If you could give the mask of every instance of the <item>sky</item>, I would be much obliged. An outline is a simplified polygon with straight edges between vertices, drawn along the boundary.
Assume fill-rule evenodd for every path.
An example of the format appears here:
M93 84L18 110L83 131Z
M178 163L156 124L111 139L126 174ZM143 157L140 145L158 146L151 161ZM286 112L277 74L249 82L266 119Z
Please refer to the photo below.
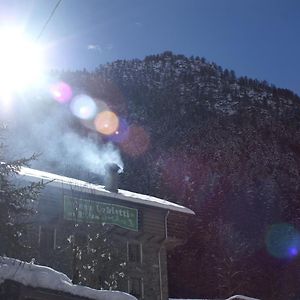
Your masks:
M148 55L160 53L169 50L176 54L205 57L209 61L216 63L224 68L233 69L237 75L265 80L282 88L288 88L300 95L300 0L294 0L62 0L54 15L39 40L46 50L47 66L52 69L75 70L84 68L91 70L102 64L119 59L143 58ZM58 0L0 0L0 26L23 26L27 34L33 37L37 37Z

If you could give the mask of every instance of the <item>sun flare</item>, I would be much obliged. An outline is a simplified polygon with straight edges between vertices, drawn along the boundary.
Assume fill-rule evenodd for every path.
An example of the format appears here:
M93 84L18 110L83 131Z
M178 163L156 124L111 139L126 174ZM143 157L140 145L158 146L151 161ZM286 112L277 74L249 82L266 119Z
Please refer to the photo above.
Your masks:
M0 98L5 98L5 100L11 98L14 93L17 93L33 86L41 77L43 69L43 60L41 47L36 43L27 37L21 31L10 29L0 30Z

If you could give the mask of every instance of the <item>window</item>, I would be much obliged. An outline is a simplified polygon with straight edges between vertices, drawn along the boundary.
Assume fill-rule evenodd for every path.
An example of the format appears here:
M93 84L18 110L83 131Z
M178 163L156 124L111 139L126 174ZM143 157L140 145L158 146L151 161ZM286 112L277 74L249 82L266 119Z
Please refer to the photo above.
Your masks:
M141 278L129 278L128 285L129 288L128 289L129 294L133 295L134 296L139 299L143 299L144 294L143 287L143 279Z
M128 260L129 262L142 263L142 245L139 243L128 243L127 246L127 250L128 256L127 254Z
M45 226L40 226L39 229L39 244L40 248L47 249L55 249L56 247L56 229L54 228L49 227Z

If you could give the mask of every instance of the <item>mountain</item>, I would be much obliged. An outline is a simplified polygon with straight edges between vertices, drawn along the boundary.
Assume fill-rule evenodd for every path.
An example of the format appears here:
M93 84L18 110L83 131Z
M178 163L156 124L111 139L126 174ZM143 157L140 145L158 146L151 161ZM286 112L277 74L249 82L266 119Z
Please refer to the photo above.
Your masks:
M119 148L124 162L124 172L122 176L122 188L157 196L191 207L197 216L189 221L189 231L186 244L169 254L170 286L170 296L195 298L204 297L227 297L233 294L245 294L264 299L291 299L300 295L299 280L300 220L300 98L291 91L278 88L265 82L245 77L236 77L234 71L223 69L214 63L207 62L204 58L176 55L169 51L158 55L151 55L142 60L119 60L99 67L94 71L58 72L56 76L65 81L78 92L87 94L100 103L105 102L108 107L118 115L121 125L117 134L110 136L102 136L102 142L110 142ZM82 122L73 121L73 125L83 136L91 133L91 125L82 130Z
M300 182L300 98L291 91L277 88L267 83L245 77L236 78L235 73L199 58L191 58L166 52L159 55L147 57L143 60L119 61L98 68L96 74L117 87L127 106L126 116L129 121L145 128L151 137L151 145L141 158L128 159L128 166L133 175L128 172L128 188L135 188L135 174L139 176L139 189L191 207L197 214L197 219L190 222L190 234L186 245L170 255L170 289L173 297L228 296L235 294L248 294L264 299L289 299L300 293L297 286L299 258L290 256L290 249L295 247L297 254L300 249L299 229L300 198L299 194Z

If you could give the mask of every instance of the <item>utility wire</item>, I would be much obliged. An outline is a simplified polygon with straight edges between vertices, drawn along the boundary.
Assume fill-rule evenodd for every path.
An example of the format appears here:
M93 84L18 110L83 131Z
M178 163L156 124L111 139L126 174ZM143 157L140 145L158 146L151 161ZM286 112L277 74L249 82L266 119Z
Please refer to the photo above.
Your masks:
M51 20L55 13L55 12L62 1L63 0L58 0L58 1L52 11L45 23L39 34L37 38L37 42L40 39L47 26Z

